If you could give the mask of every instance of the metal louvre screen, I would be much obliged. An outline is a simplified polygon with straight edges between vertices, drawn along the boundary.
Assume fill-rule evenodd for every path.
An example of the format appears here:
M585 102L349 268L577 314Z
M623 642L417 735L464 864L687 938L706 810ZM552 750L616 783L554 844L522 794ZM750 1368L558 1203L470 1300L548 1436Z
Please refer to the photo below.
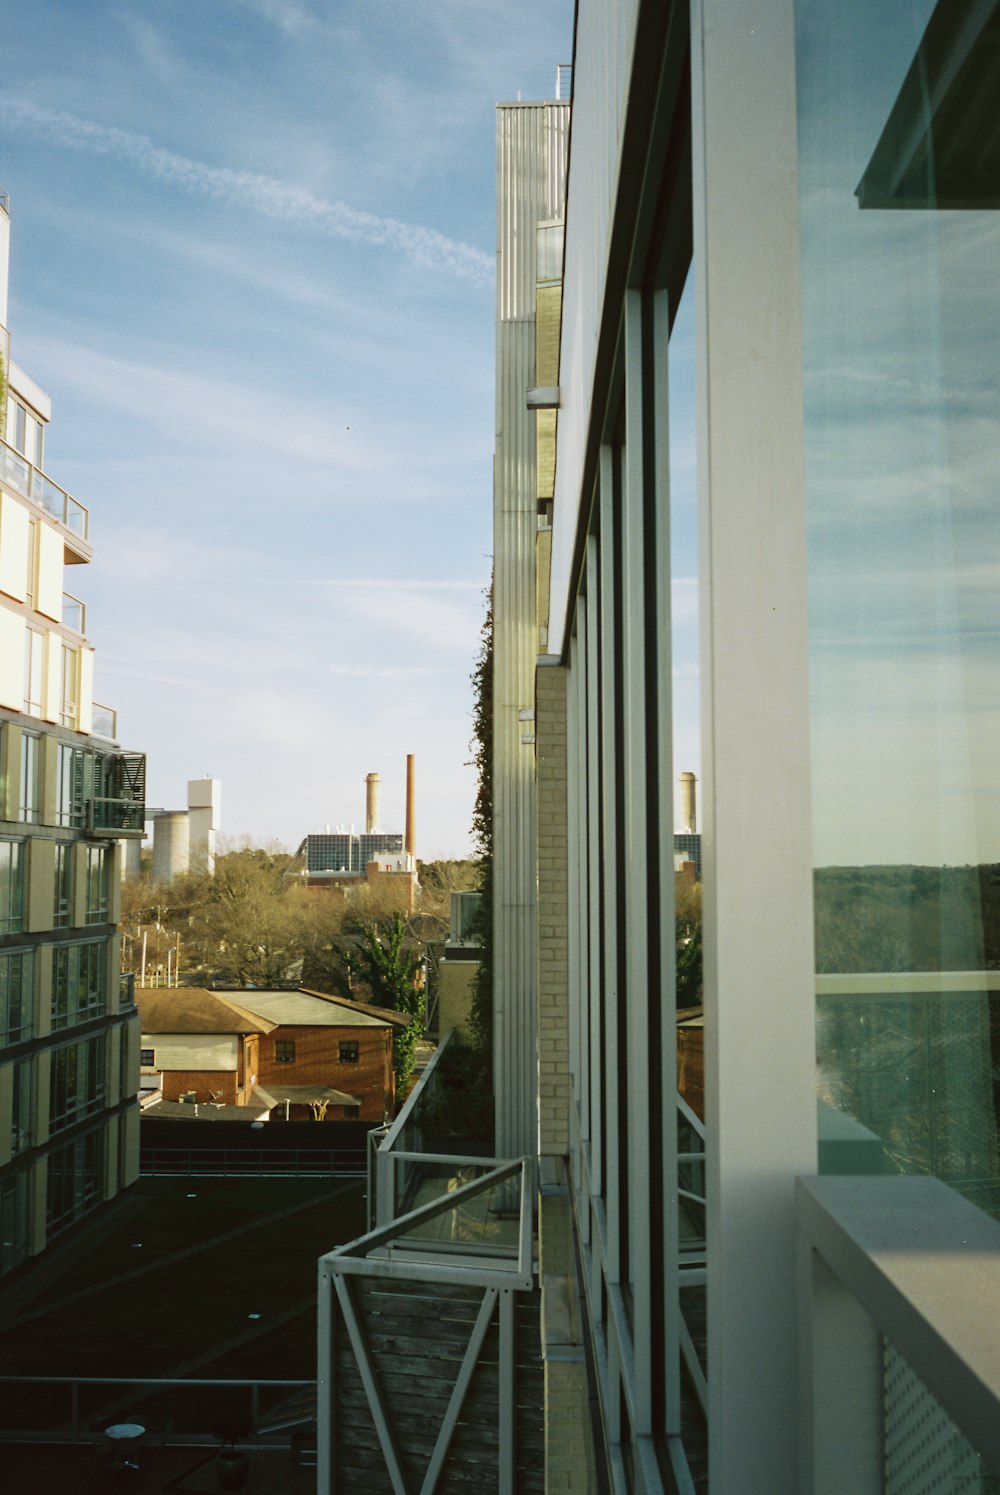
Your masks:
M996 1495L1000 1488L997 1478L899 1352L887 1341L884 1353L884 1419L885 1495Z

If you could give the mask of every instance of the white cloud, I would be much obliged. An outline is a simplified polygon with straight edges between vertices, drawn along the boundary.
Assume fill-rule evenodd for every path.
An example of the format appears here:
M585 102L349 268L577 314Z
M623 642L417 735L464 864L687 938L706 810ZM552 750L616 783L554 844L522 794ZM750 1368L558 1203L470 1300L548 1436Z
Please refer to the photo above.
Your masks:
M66 112L39 108L25 99L12 98L5 105L6 122L67 149L124 162L154 180L221 203L250 209L259 216L333 237L395 250L418 266L446 271L481 288L494 283L493 255L427 227L356 209L343 202L327 199L261 174L210 165L157 146L150 137L89 121Z
M308 7L297 0L229 0L241 8L251 11L289 36L300 36L315 29L319 24L316 16Z

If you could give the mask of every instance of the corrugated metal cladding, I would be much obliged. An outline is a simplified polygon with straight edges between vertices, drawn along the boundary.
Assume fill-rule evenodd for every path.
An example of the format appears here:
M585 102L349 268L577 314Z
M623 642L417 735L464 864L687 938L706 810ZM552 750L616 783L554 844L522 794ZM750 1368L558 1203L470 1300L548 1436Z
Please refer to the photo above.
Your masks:
M498 1102L497 1147L502 1155L533 1153L537 1128L535 1054L536 958L535 778L533 749L521 739L532 732L531 722L521 719L534 708L534 675L537 650L535 565L537 526L535 416L526 407L526 390L536 382L535 323L537 224L562 216L569 108L561 103L500 105L497 114L497 428L494 473L494 938L494 1043Z
M527 104L502 104L497 111L497 318L501 321L533 319L536 281L536 230L539 222L562 217L564 209L569 110L567 103L550 102Z

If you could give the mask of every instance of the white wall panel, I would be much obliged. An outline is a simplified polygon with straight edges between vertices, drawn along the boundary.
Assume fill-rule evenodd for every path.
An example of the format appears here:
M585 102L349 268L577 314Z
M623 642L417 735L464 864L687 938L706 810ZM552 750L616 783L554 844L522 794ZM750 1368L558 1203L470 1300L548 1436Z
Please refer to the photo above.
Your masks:
M24 692L25 625L22 617L0 606L0 705L19 711L23 709Z
M36 609L50 619L60 622L62 617L62 603L64 580L64 541L62 535L53 527L46 523L40 523L38 527L38 571Z
M0 493L0 591L20 602L25 602L30 532L30 519L27 509L8 493Z

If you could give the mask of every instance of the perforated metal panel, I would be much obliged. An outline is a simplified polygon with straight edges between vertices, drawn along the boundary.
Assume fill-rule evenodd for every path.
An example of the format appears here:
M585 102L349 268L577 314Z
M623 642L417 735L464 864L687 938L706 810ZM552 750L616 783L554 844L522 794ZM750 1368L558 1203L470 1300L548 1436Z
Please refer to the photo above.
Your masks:
M885 1495L963 1495L996 1495L1000 1486L982 1459L897 1350L887 1342L884 1359L884 1413Z

